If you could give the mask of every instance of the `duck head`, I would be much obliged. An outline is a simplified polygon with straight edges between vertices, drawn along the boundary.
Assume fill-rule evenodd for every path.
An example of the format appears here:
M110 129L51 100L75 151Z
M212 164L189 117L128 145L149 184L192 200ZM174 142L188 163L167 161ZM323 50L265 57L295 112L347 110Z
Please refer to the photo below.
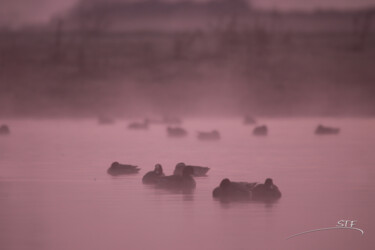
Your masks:
M119 162L115 161L117 162L113 162L111 165L111 167L115 167L119 166Z
M228 178L226 178L222 180L220 184L220 188L226 189L227 188L230 186L231 182Z
M162 165L160 164L156 164L155 167L154 172L159 175L163 174L163 172Z
M267 187L271 187L275 184L273 184L273 180L271 178L267 178L265 181L264 185Z
M185 166L185 163L181 162L176 165L176 169L181 168L185 168L186 164Z

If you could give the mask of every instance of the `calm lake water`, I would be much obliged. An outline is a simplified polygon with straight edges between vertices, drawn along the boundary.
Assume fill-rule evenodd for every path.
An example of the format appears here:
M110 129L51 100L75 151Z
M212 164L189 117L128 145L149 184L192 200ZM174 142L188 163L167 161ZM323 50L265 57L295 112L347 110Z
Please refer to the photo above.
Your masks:
M155 124L147 131L131 131L126 129L127 121L119 121L113 125L99 126L95 120L11 120L5 121L11 128L10 136L0 136L0 249L12 250L121 249L315 249L374 249L375 243L375 198L375 119L264 119L260 122L269 125L269 135L265 137L253 137L252 126L243 126L241 119L223 120L186 120L183 125L190 132L186 138L172 139L166 136L165 126ZM275 204L255 203L222 203L212 198L212 191L225 176L235 181L252 181L262 182L268 177L272 178L283 194L282 198ZM174 193L143 185L141 179L144 174L153 169L155 163L163 164L165 174L172 174L175 164L181 162L211 167L207 177L196 178L197 188L192 194ZM105 172L113 161L138 165L141 169L140 174L118 177L112 177ZM356 227L364 230L364 235L354 230L338 230L320 231L299 236L286 240L291 235L309 230L336 226L340 219L356 220ZM219 142L203 142L196 139L196 131L218 129L223 137ZM317 136L312 133L319 123L340 127L341 133L335 136Z

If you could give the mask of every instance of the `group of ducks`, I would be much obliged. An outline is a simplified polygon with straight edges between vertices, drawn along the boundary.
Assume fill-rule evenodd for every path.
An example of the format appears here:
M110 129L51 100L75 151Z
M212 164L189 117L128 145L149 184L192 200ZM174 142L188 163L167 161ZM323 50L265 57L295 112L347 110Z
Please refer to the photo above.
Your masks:
M178 118L165 118L165 117L161 120L155 120L149 119L147 118L140 122L132 122L128 124L128 129L135 130L146 130L148 129L150 124L163 124L168 125L166 129L167 134L169 137L173 137L177 138L184 137L188 135L188 131L179 125L183 122ZM220 134L217 130L213 130L211 131L198 131L197 134L197 138L200 140L219 140L220 138Z
M162 124L173 125L175 126L168 126L166 130L169 137L184 137L188 135L187 130L180 126L181 122L182 122L180 118L168 119L165 118L161 120L155 120L145 119L141 122L133 122L128 125L128 129L137 129L139 130L148 129L149 124L153 123L158 124ZM210 131L197 131L197 138L200 140L207 140L211 141L220 140L221 138L219 131L215 130ZM331 127L320 125L318 125L315 131L315 134L320 135L329 135L338 134L341 130L338 128ZM253 135L258 136L264 136L268 135L268 127L265 125L259 125L254 127L253 131ZM245 116L243 122L246 125L253 125L257 124L256 119L251 116Z
M268 177L264 183L236 182L232 181L226 178L221 181L219 186L214 189L212 194L214 198L224 201L236 201L240 200L251 201L276 201L281 197L281 193L276 185L273 184L273 180ZM187 165L181 162L176 165L173 175L167 176L165 175L161 164L156 164L154 170L146 173L142 179L143 184L153 185L157 188L160 188L172 190L180 190L185 191L195 189L196 185L194 177L206 176L206 175L210 168L206 167ZM136 166L117 163L119 162L114 162L108 170L108 173L112 175L131 174L138 173L140 169Z

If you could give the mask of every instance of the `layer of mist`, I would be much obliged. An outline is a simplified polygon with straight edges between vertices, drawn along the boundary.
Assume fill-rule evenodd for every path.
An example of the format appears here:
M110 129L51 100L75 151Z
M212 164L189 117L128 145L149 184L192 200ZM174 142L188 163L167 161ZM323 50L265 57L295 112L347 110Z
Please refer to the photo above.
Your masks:
M260 11L246 1L241 0L231 1L222 0L201 2L125 1L81 1L73 8L56 16L47 24L14 30L8 27L0 28L0 116L57 117L65 116L72 117L107 115L114 116L145 116L152 114L223 116L250 114L265 116L370 116L375 114L374 102L375 80L374 63L375 59L374 32L375 9L303 12Z

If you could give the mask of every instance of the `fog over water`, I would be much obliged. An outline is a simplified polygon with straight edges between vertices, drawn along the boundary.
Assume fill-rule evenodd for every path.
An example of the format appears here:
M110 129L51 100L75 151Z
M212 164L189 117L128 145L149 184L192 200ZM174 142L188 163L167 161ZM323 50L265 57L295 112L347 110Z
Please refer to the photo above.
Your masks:
M154 125L146 131L126 130L127 121L118 121L115 125L99 126L95 120L70 121L66 120L24 121L8 121L12 128L12 135L0 139L0 201L0 243L4 249L158 249L373 249L374 219L371 212L375 209L373 194L375 187L373 180L375 176L373 151L375 139L374 119L319 119L261 119L271 129L267 137L256 137L251 134L251 126L244 126L239 119L221 120L186 120L184 126L190 134L185 138L167 138L164 125ZM222 203L212 198L212 191L224 177L236 181L263 182L266 177L271 177L282 192L282 198L275 203L249 202ZM207 177L196 177L197 187L193 193L175 193L142 184L141 177L157 163L162 164L167 175L172 174L175 164L180 161L210 167ZM140 174L112 177L105 172L113 161L138 165L141 169ZM356 227L364 230L364 235L355 230L333 230L310 233L286 240L289 236L310 230L336 226L340 219L356 220ZM342 130L341 135L319 136L312 134L318 122L338 125ZM197 140L194 131L214 128L221 132L222 140L215 142Z

